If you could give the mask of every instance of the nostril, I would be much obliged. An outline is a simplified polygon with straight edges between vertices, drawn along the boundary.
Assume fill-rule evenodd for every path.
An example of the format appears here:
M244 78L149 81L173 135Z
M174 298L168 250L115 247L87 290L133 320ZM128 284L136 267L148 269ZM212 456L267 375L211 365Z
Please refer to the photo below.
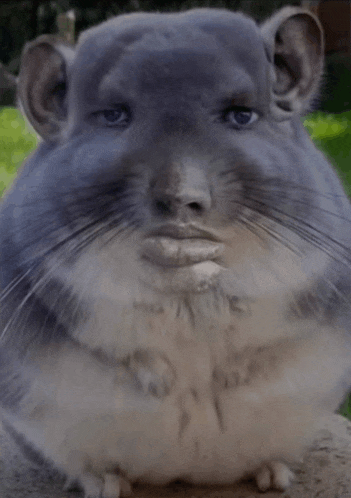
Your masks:
M200 203L196 202L192 202L188 204L188 207L193 211L199 213L203 211L203 208Z

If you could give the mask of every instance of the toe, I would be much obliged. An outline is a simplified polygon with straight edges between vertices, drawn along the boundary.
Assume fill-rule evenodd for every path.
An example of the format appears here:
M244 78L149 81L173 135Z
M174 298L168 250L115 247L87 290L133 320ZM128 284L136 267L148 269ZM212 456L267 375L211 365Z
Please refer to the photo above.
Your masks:
M84 491L84 498L103 498L104 481L98 477L91 474L84 474L79 479Z
M256 471L254 476L258 487L260 491L264 492L270 489L276 489L282 491L286 490L290 486L291 482L294 478L294 474L290 470L284 463L277 461L273 461L269 463L264 465Z
M271 486L271 473L269 467L265 465L261 468L259 470L255 475L255 479L258 487L260 491L264 492L268 490Z
M273 488L283 491L290 486L291 482L294 478L293 472L283 463L278 461L276 462L272 462L271 465L273 480Z
M131 486L127 480L117 474L109 473L104 474L104 485L103 498L117 498L127 496L129 496L132 492Z

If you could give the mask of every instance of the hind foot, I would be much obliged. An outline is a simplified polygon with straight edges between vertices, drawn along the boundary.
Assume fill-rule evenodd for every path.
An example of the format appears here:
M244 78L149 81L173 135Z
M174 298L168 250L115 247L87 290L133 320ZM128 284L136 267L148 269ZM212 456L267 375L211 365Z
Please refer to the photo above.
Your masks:
M102 478L96 476L92 474L86 473L78 479L68 479L63 490L68 491L73 488L77 488L77 482L84 492L84 498L117 498L129 496L132 492L131 486L128 481L119 475L112 473L105 473Z
M282 491L286 489L290 486L291 482L294 478L294 474L284 463L276 461L272 461L264 465L257 470L254 475L257 485L260 491L264 492L270 489L276 489Z

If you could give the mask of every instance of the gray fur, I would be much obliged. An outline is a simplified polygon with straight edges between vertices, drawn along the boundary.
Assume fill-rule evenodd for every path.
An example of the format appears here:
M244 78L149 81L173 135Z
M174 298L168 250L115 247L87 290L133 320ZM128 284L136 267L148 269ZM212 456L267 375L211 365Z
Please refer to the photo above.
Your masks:
M128 487L125 479L165 483L178 478L194 482L226 483L253 474L260 489L288 487L292 475L285 464L300 458L314 435L320 416L336 411L349 389L351 365L350 269L351 205L333 168L312 143L299 120L317 92L323 66L323 37L318 20L306 11L286 7L260 27L248 16L223 10L197 9L179 14L136 14L117 17L84 32L74 48L46 35L24 47L18 94L27 116L43 140L24 166L2 204L0 222L1 300L0 403L10 430L83 487L88 498L116 497Z

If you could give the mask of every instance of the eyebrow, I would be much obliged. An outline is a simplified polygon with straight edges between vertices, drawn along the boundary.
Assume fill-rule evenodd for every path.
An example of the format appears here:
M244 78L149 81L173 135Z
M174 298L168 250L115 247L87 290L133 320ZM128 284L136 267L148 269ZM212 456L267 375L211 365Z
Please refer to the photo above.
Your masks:
M123 103L130 100L130 92L128 88L123 88L117 79L113 82L109 81L105 76L98 84L97 89L97 98L99 102L103 102L110 105Z
M257 101L255 93L253 90L251 91L247 89L241 91L235 90L234 92L230 93L223 97L218 99L219 106L226 107L236 106L241 107L251 107L255 105Z

